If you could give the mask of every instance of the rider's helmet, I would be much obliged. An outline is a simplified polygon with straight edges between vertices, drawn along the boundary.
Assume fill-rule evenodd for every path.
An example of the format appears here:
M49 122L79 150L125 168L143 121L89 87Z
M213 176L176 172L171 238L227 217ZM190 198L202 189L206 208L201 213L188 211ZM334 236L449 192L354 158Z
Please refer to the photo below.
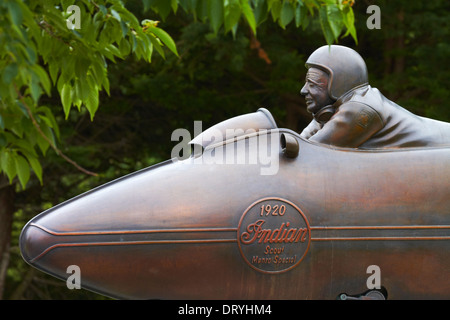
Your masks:
M329 94L332 99L336 100L349 91L357 87L368 84L368 73L366 65L362 57L354 50L345 46L335 45L326 45L319 48L312 53L306 62L306 68L315 67L321 69L329 74L328 91Z

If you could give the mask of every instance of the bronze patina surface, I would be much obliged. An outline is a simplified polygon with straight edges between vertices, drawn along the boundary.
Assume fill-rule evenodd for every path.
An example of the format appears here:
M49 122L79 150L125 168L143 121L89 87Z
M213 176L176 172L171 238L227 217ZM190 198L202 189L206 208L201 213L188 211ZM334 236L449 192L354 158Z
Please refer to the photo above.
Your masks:
M28 222L20 235L20 247L24 259L33 266L64 280L69 276L66 272L68 266L75 265L81 269L81 287L112 297L124 299L351 299L360 292L363 299L450 299L450 213L450 124L416 116L385 98L377 90L370 87L364 62L357 53L333 46L313 53L307 63L309 68L305 86L302 90L314 119L300 135L288 129L278 129L269 111L265 109L225 121L205 131L191 141L194 152L187 160L172 159L116 180L45 211ZM382 291L369 289L367 270L380 270ZM350 54L331 55L342 50Z
M196 159L205 161L196 164L193 158L182 161L168 161L119 179L66 202L35 217L24 228L20 241L23 256L31 265L62 279L67 279L66 267L73 264L80 266L82 287L116 298L142 299L334 299L342 293L351 294L365 292L368 266L377 264L381 271L381 283L392 299L449 298L450 238L450 165L450 148L406 148L391 150L363 150L329 147L306 140L290 130L273 128L209 146ZM279 162L278 173L271 175L261 175L260 164L226 164L210 161L220 146L232 147L236 154L248 153L250 144L265 136L268 144L275 143ZM293 157L278 143L281 135L284 148L293 147L292 138L298 143L298 155Z

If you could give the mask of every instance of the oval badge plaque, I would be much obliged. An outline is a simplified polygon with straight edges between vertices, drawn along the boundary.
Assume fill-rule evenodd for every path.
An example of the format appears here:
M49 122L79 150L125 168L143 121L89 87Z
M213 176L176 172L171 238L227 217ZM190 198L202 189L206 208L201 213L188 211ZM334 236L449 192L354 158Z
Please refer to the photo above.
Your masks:
M311 236L310 227L306 217L298 207L292 203L284 199L278 198L264 198L253 203L244 213L239 223L237 239L240 251L244 259L250 266L258 271L265 273L279 273L287 271L298 265L305 256L309 248Z

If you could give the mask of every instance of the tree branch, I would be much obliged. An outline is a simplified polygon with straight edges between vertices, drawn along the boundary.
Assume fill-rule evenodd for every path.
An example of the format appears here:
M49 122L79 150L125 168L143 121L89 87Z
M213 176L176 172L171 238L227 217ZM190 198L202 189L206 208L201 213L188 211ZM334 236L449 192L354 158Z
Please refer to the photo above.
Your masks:
M265 50L261 47L261 43L257 40L252 30L250 28L250 48L256 50L258 53L258 57L266 62L266 64L271 64L272 62L269 57Z
M30 107L27 104L23 96L17 88L15 86L15 89L19 97L19 99L22 103L26 109L29 116L34 126L38 132L49 144L55 152L67 162L71 164L80 171L86 174L94 176L98 176L98 174L85 169L79 165L73 160L71 159L62 152L44 133L40 127L31 111Z

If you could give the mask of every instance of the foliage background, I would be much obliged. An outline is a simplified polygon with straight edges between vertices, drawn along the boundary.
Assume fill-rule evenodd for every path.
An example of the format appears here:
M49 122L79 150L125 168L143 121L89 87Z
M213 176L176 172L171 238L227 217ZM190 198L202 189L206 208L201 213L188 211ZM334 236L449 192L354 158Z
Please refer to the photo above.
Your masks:
M144 19L161 20L158 26L167 31L176 42L178 56L164 48L165 56L153 55L150 62L131 55L108 65L109 94L104 90L98 93L99 106L94 118L87 108L62 108L59 92L56 87L49 88L51 94L42 93L38 104L51 110L59 129L58 145L62 152L82 167L96 173L96 176L85 174L66 161L50 147L42 158L42 184L36 175L31 175L24 190L18 178L13 179L11 188L6 176L2 180L0 199L2 208L12 207L14 213L10 230L11 240L8 252L8 263L0 296L4 299L103 299L103 297L84 290L68 290L65 283L41 273L28 266L21 258L18 246L18 238L23 225L34 216L46 209L92 188L139 169L169 158L171 150L176 143L170 140L171 134L176 128L186 128L192 132L194 120L202 120L204 128L231 117L266 107L272 112L279 126L299 131L311 120L300 92L306 72L304 62L310 53L326 42L320 20L316 15L305 29L296 26L295 21L283 26L269 18L257 28L256 38L248 24L243 23L230 32L215 32L209 23L179 9L176 15L143 7L153 1L125 1L126 6L140 21ZM371 85L378 88L390 99L417 114L450 122L448 57L450 53L449 37L450 9L448 1L398 0L357 0L353 5L358 43L352 36L340 37L338 42L356 49L365 59L368 66ZM381 8L381 29L369 30L366 25L367 15L366 10L373 3Z

